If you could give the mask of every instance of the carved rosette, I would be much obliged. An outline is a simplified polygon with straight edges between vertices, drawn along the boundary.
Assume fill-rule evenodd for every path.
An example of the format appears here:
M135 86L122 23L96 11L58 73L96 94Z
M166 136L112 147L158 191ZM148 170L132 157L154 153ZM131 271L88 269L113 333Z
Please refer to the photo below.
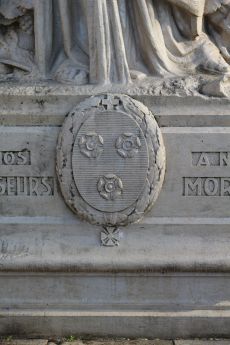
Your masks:
M132 158L134 155L138 153L140 146L141 148L141 143L139 137L135 135L132 133L124 133L117 139L116 144L117 152L119 153L121 157L128 158Z
M100 156L100 155L103 151L103 138L99 135L97 133L91 132L81 136L78 143L79 144L80 152L84 155L89 158L96 158Z
M123 189L123 185L121 179L115 175L111 174L104 176L99 178L98 184L97 186L99 194L105 199L108 200L114 200L119 197L122 193Z
M57 148L57 173L62 193L66 203L80 218L94 224L110 227L124 226L137 221L152 207L158 196L163 184L165 169L165 150L160 130L151 112L141 103L125 95L108 94L94 96L81 103L70 112L65 121L59 136Z

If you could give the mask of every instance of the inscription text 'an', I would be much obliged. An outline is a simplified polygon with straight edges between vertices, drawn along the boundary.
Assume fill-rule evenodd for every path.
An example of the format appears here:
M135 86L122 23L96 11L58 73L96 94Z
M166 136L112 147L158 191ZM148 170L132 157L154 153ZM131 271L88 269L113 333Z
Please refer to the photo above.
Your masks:
M230 152L192 152L192 165L195 166L200 167L219 166L219 167L230 166Z

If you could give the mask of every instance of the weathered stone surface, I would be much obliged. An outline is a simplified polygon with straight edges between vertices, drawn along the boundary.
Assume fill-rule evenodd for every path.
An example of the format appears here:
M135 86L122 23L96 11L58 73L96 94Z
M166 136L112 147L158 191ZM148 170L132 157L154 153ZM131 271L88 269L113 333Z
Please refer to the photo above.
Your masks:
M14 339L13 337L9 336L4 339L0 341L0 344L3 345L46 345L48 344L48 340L44 339Z
M113 339L115 340L109 339L105 339L103 340L89 340L91 341L84 340L81 342L85 345L173 345L172 341L168 340L162 340L156 339L157 340L138 339L134 340L126 339L119 340ZM79 341L71 343L74 345L78 345L79 343ZM66 345L67 345L67 343L63 344Z
M226 271L230 268L229 249L229 204L228 200L229 162L229 129L216 127L205 128L162 128L167 154L167 168L165 181L160 195L152 211L148 213L141 223L120 230L120 249L115 249L108 254L104 261L104 252L101 247L101 228L92 226L78 220L72 211L66 206L57 184L55 169L56 144L60 128L53 126L49 128L44 126L30 127L0 127L1 162L0 166L1 188L1 257L3 270L18 268L22 270L26 268L43 270L45 268L62 270L67 266L73 270L88 270L93 268L97 270L142 269L160 270L164 268L184 270L217 270L221 262L222 270ZM26 193L21 186L25 183L27 187ZM16 165L12 165L11 159L15 160ZM184 249L187 255L185 259ZM43 248L42 252L38 247Z
M172 341L170 340L161 340L157 339L152 340L142 339L131 340L127 339L120 340L112 339L103 339L101 340L88 340L90 341L84 340L75 340L71 341L71 342L72 345L173 345ZM61 345L69 345L71 343L70 342L65 342Z
M209 340L175 340L175 345L229 345L230 343L230 341L228 340L218 340L213 339Z
M163 96L166 92L162 89L158 92L154 89L155 81L150 90L135 84L131 84L127 86L113 85L84 86L80 87L67 85L60 85L54 84L52 88L49 83L24 84L20 85L13 83L8 83L0 84L0 97L1 101L0 116L0 122L6 126L46 126L57 127L62 126L65 117L76 105L92 95L108 93L123 93L143 103L154 115L158 123L159 127L225 127L229 125L230 121L229 109L230 103L228 99L215 98L203 96L202 97L197 94L191 94L187 97L183 92L179 98L175 89Z
M113 340L115 341L110 340L106 341L107 340L101 341L91 341L89 342L85 341L83 342L87 345L107 345L105 344L112 345L172 345L172 341L170 340L163 340L157 339L151 340L143 339L139 339L133 340L126 339L122 340Z
M230 284L229 274L212 273L177 273L165 274L144 272L140 273L121 273L115 274L111 272L87 273L76 274L72 273L51 272L19 273L8 272L0 275L0 293L4 292L4 299L2 296L0 314L1 318L0 333L25 337L25 333L31 337L36 337L40 334L47 338L54 334L58 337L67 337L71 334L77 338L87 336L100 337L126 337L139 338L144 336L151 339L160 338L175 338L181 336L187 338L193 334L203 338L210 336L213 332L228 336L230 327L228 302L229 298ZM103 254L108 256L109 252ZM66 270L70 267L66 265ZM13 303L14 308L10 307Z
M71 343L73 345L82 345L86 343L88 343L82 340L75 340L76 338L73 336L71 337L70 335L70 339L69 341L65 341L65 337L64 340L62 343L62 345L69 345ZM94 343L94 341L89 341L89 344ZM73 338L74 339L73 341L72 339ZM106 343L106 340L105 341Z
M230 78L225 76L223 78L215 80L211 82L207 82L207 83L203 85L202 90L203 93L210 96L217 97L230 97Z
M4 340L1 340L0 343L2 345L43 345L41 344L55 345L59 344L64 345L70 345L68 344L75 345L174 345L172 344L179 345L228 345L230 340L224 339L210 339L202 340L198 339L194 340L164 340L156 339L152 340L144 339L137 339L133 340L127 339L106 339L84 340L86 339L76 340L74 336L69 336L69 340L64 339L60 339L55 342L39 339L30 339L32 340L24 339L13 339L12 337L8 337Z

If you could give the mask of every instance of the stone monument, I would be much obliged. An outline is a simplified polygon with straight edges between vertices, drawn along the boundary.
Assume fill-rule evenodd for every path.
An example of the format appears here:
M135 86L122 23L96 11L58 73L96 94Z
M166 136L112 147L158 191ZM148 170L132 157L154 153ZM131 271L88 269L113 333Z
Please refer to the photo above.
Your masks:
M160 338L229 336L230 322L230 110L230 0L0 0L0 201L0 334L35 337L77 335Z

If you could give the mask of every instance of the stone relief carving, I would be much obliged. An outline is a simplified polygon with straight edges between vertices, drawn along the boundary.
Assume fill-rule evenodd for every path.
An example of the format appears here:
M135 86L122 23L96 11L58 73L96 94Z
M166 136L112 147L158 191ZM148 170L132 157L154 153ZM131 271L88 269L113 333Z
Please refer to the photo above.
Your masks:
M197 1L177 0L66 0L0 0L0 30L1 44L0 51L1 73L2 77L11 74L15 69L21 69L38 79L53 79L60 82L78 85L89 84L105 84L112 83L129 84L133 81L144 81L151 77L170 78L174 76L181 78L199 73L206 75L214 74L228 76L230 72L230 31L229 27L230 11L230 0L201 0Z
M119 229L113 228L106 228L101 231L101 244L104 246L108 247L112 247L119 246L120 242L120 233Z
M64 41L66 45L64 48L69 64L59 68L58 76L59 80L71 79L76 83L83 84L82 71L90 83L127 83L134 79L143 78L151 75L169 77L173 75L181 76L201 70L205 73L215 73L224 74L230 71L228 61L229 29L228 18L230 7L230 1L206 0L195 1L173 0L163 1L149 0L119 1L113 0L77 1L59 1ZM78 20L84 28L84 34L79 35L74 25L75 12L78 12ZM75 40L69 35L74 31ZM67 22L72 29L66 30ZM77 41L77 46L72 44ZM86 58L81 54L85 54Z
M109 200L114 200L118 198L122 194L123 190L123 184L121 179L117 176L113 174L107 174L107 175L100 177L98 181L97 188L99 193L104 199Z
M67 117L60 132L57 149L57 173L62 193L67 204L81 219L109 228L123 226L141 219L148 210L152 207L160 192L164 178L165 166L165 150L160 130L151 112L141 103L125 95L104 95L94 96L79 104ZM103 142L103 149L97 157L91 157L91 152L97 153Z
M33 0L1 0L0 3L0 73L3 75L14 73L17 69L28 72L32 72L34 64L34 29L33 6Z
M103 146L104 142L102 136L101 136L94 132L89 132L86 134L81 136L79 140L79 145L80 151L81 153L89 158L96 158L100 156L103 151Z
M139 152L139 148L141 147L141 142L139 138L139 137L132 133L123 133L116 141L116 145L117 151L121 157L126 158L131 158L136 154Z

